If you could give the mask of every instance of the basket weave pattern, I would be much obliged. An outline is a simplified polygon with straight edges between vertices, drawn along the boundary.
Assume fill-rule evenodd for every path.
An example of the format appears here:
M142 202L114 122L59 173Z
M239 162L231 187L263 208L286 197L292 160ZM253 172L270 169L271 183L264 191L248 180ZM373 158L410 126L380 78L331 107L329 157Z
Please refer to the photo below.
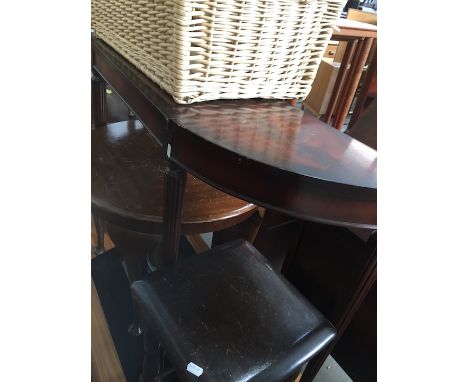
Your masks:
M218 99L260 98L303 99L309 92L323 54L332 32L331 26L337 19L344 4L344 0L128 0L92 0L92 25L98 37L104 40L154 81L171 94L178 103L188 103Z

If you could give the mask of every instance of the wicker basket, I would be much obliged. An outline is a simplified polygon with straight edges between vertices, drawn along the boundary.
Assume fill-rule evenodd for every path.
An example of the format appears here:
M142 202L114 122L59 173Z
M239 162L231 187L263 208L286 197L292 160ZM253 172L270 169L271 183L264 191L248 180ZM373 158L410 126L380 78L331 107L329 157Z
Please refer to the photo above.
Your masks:
M178 103L189 103L218 99L263 98L304 99L309 92L323 53L332 33L332 25L339 15L346 0L129 0L92 0L92 25L98 37L104 40L154 81L171 94Z

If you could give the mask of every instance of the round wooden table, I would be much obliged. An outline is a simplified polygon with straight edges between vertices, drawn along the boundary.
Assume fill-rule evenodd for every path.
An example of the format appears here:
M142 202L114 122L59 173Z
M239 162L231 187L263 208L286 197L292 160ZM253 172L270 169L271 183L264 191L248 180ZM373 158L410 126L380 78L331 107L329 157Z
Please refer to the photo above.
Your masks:
M110 124L92 130L92 162L92 210L107 221L130 230L153 235L162 233L165 176L168 170L162 147L156 143L148 132L138 120ZM188 176L182 214L182 234L190 234L217 231L234 225L246 219L256 210L256 206L215 189L202 181L192 176Z
M165 176L168 170L162 147L156 143L148 132L139 121L131 120L106 125L92 130L92 156L91 160L92 178L92 189L91 196L93 216L107 222L109 233L113 242L125 252L126 247L131 252L128 261L133 263L138 254L144 254L152 249L158 243L163 230L163 221L165 186ZM217 231L233 226L246 219L256 211L256 206L222 192L192 176L187 176L181 221L183 234L194 234Z
M130 283L143 277L147 272L147 255L151 256L151 264L158 266L162 265L160 246L163 224L165 178L168 168L162 147L154 141L150 134L139 121L132 120L105 125L94 129L91 134L92 211L99 237L103 234L101 224L106 221L108 234L124 258ZM181 220L183 234L194 234L217 231L233 226L246 219L256 211L256 206L215 189L202 181L192 176L187 176ZM138 335L140 329L135 325L131 325L130 332Z

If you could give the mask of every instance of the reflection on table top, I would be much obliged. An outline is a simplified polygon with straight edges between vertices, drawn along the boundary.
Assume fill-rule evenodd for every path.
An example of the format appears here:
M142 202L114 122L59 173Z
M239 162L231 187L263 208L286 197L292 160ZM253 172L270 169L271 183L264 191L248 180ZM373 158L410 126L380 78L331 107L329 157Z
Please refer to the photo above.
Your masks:
M247 158L290 172L327 181L362 187L376 188L376 151L344 134L332 129L311 115L301 110L283 104L265 103L256 100L255 104L241 105L237 102L208 105L197 105L185 107L183 112L176 115L175 120L180 126L216 144Z

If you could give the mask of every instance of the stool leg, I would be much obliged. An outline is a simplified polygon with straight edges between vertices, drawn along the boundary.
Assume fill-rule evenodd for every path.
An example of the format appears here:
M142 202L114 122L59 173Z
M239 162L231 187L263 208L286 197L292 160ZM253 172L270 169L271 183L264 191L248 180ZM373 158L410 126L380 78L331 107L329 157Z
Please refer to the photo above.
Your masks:
M149 330L145 330L143 339L144 341L144 357L142 370L142 374L140 378L140 382L155 382L162 381L160 377L164 368L164 359L165 355L161 345L157 340L155 336Z
M146 253L139 254L132 252L131 254L127 251L121 251L127 269L130 286L134 281L141 279L148 273ZM132 297L132 312L133 316L132 321L128 328L128 333L132 336L138 336L142 334L140 326L140 321L138 308L135 303L134 299Z
M104 224L102 220L100 218L93 214L93 221L95 226L97 237L97 244L95 250L95 255L99 255L105 252L104 241L104 235L105 231L104 228Z

